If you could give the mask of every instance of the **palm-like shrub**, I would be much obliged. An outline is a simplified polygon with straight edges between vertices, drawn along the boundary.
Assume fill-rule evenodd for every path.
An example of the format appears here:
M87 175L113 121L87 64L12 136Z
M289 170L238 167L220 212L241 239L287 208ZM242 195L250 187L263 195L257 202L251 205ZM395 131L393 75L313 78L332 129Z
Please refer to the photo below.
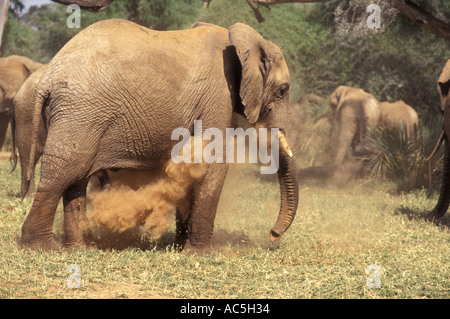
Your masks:
M398 191L410 191L416 189L426 188L431 190L438 188L441 182L441 176L443 160L443 148L429 161L426 160L429 155L432 151L442 129L442 125L419 125L417 130L415 139L408 139L405 126L401 126L390 128L374 128L369 134L366 148L370 150L364 159L372 176L384 178L394 181L397 185Z

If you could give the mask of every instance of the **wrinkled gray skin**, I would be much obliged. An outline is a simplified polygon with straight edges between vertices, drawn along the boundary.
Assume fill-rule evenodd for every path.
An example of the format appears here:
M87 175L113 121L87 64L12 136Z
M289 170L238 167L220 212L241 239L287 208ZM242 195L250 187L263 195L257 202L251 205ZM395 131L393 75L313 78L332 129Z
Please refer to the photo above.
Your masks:
M439 199L435 207L428 216L429 219L441 218L446 212L450 203L450 147L449 143L450 129L450 59L449 59L443 69L438 81L437 89L439 93L441 105L441 109L444 116L444 126L442 138L438 144L436 150L440 145L440 143L445 142L444 163L442 182Z
M418 114L411 106L407 105L404 101L400 100L393 103L388 102L384 102L380 103L380 109L381 113L380 122L380 126L391 127L399 126L404 125L405 127L408 139L414 140L416 135L417 129L419 122Z
M370 94L361 89L344 86L339 86L330 97L330 104L334 113L333 118L333 126L331 135L333 159L332 161L334 166L341 165L348 154L350 147L354 150L356 146L363 141L367 134L368 130L377 126L380 119L380 110L378 101Z
M29 167L30 153L32 139L34 107L36 106L34 93L43 73L47 69L47 65L44 65L29 76L17 93L13 101L13 111L11 125L11 132L13 144L12 157L13 171L17 164L16 145L20 155L21 177L21 197L23 198L27 195L35 194L34 168L42 155L47 135L46 127L44 124L44 116L39 117L37 138L35 142L35 152L34 161L32 165L33 169L33 173L30 180L27 184L27 168ZM109 179L106 171L101 171L95 174L99 178L102 190L109 190L110 186Z
M31 74L42 66L42 64L33 61L23 56L13 55L0 58L0 150L4 143L9 122L10 123L12 103L16 94L24 82Z
M62 195L64 205L66 246L84 245L86 237L86 186L89 177L99 171L110 169L126 169L143 170L159 167L169 159L172 148L180 140L171 140L172 131L177 128L186 128L192 132L194 120L202 120L202 129L219 128L225 137L225 128L230 127L233 110L244 115L250 124L279 129L283 133L288 125L290 75L281 50L250 27L239 23L227 28L198 23L188 30L160 32L148 29L128 21L118 20L106 20L94 24L79 33L67 43L51 61L36 89L38 99L35 104L44 108L48 133L42 156L41 177L32 207L23 225L21 243L29 248L60 249L53 237L52 228L56 207ZM177 215L177 242L190 252L211 252L210 244L217 206L227 170L227 164L212 163L208 166L206 174L194 184L189 196ZM280 133L280 163L278 172L281 200L279 216L270 233L271 240L279 239L292 223L298 206L298 184L295 158L290 153ZM33 120L33 141L37 137L40 112L36 111ZM35 145L31 146L30 164L33 160ZM32 174L31 164L26 175L28 181Z

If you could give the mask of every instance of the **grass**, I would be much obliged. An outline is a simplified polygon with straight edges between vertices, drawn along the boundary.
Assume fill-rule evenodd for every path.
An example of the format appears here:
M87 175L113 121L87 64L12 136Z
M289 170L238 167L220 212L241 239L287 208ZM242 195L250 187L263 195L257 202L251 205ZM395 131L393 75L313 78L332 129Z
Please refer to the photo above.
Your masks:
M276 218L279 201L277 182L259 176L255 167L233 166L228 175L217 215L213 243L216 253L209 256L194 256L176 252L167 243L173 236L173 228L160 244L150 243L144 249L132 248L111 250L89 249L64 250L60 252L49 252L22 250L17 247L16 240L20 234L22 224L31 206L31 199L21 201L18 197L20 187L19 170L11 174L8 160L0 160L0 298L250 298L292 299L315 298L450 298L449 213L439 225L422 219L436 202L437 196L428 198L425 190L395 195L390 184L376 184L370 179L357 181L344 187L303 182L300 186L300 206L294 223L279 242L269 243L269 231ZM67 280L70 275L66 270L70 264L77 264L81 272L81 289L68 289ZM380 266L381 288L368 288L366 268L372 264ZM54 231L61 234L61 212L59 208Z

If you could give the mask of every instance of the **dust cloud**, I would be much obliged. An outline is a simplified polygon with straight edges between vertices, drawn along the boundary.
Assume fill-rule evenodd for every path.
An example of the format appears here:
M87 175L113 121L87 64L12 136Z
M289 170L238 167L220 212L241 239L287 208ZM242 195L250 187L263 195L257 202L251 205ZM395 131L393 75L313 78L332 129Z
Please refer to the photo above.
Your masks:
M143 229L150 232L155 237L159 237L167 231L175 214L176 208L187 195L194 182L202 178L206 172L206 163L200 163L183 163L176 164L170 159L163 168L143 171L120 170L116 172L108 171L110 177L111 189L109 193L93 187L88 196L89 207L88 217L91 230L101 229L118 234L126 234L135 229Z

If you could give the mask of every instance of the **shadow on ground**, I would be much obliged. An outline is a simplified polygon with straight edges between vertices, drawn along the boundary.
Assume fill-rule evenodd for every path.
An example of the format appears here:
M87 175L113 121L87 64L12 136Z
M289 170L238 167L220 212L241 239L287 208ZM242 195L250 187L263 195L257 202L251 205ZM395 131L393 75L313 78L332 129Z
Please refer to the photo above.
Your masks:
M435 218L431 219L428 216L430 212L431 211L422 211L417 209L413 209L408 207L401 206L395 211L395 215L402 215L406 216L409 220L414 220L418 219L425 220L436 225L437 226L442 226L446 227L450 230L450 213L446 213L442 218L436 219Z
M122 250L132 248L144 250L157 250L161 251L172 250L176 250L177 248L174 243L175 241L175 232L168 232L156 238L138 229L133 229L120 233L102 230L100 231L97 230L91 240L91 245L96 248L102 250ZM212 239L212 245L214 249L219 249L223 247L235 246L238 247L250 247L257 246L257 244L251 241L247 235L241 232L229 232L222 229L218 229L214 231Z

